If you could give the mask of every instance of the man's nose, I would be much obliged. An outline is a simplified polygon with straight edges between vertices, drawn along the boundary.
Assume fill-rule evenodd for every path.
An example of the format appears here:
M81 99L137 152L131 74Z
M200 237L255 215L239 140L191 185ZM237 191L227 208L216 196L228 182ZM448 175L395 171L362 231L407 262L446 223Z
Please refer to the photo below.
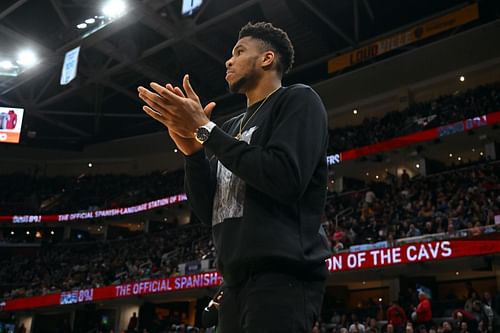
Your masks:
M233 58L232 57L228 59L225 63L226 68L227 68L231 67L233 62Z

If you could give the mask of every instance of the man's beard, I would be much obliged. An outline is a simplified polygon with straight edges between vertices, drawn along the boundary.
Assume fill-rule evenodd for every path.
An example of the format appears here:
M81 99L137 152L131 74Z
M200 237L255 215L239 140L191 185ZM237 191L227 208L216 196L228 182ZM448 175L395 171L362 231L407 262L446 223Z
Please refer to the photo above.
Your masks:
M228 84L228 88L230 92L234 94L236 93L240 93L244 85L249 81L247 76L244 76L232 84Z
M245 87L246 85L248 89L248 85L251 84L252 78L256 78L256 67L257 57L254 57L251 61L250 68L252 69L244 75L242 77L232 84L228 84L228 88L231 93L245 93Z

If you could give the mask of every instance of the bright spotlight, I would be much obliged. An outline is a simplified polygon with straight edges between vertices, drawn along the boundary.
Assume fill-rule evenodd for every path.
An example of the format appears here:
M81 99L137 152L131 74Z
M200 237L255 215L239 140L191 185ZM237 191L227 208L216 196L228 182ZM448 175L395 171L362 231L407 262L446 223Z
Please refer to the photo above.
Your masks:
M353 111L352 111L354 115L357 115L358 114L358 110L357 109L353 109Z
M420 164L418 163L416 163L415 166L418 170L420 168Z
M465 77L464 76L460 76L459 80L461 81L459 82L464 82L465 81Z
M85 23L81 23L77 25L78 30L79 29L83 29L87 28L87 24Z
M12 69L14 66L11 61L7 60L5 60L0 62L0 67L7 70Z
M103 14L108 17L113 18L117 18L125 14L126 6L127 5L123 2L125 1L117 0L109 0L104 6L102 10Z
M90 161L88 164L89 169L90 168L94 167L93 166L93 165Z
M85 20L86 25L87 24L91 24L95 23L95 19L93 18L89 18Z
M30 50L25 50L21 52L20 52L16 61L18 64L26 67L30 67L36 64L38 60L34 52Z

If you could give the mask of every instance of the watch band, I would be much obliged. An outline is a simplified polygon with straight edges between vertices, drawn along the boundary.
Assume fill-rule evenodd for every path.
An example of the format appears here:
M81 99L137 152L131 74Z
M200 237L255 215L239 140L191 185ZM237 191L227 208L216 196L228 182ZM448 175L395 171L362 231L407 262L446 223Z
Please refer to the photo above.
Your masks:
M211 132L216 125L215 123L210 121L210 122L197 128L194 134L194 138L201 144L204 144L208 139Z

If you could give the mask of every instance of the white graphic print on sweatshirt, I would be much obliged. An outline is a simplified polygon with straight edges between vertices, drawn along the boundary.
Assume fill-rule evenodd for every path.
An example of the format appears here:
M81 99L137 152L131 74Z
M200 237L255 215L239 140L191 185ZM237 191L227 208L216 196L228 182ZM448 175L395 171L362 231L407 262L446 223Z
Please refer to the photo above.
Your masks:
M236 176L229 170L225 167L219 161L217 165L217 183L213 207L212 226L222 222L228 218L239 218L243 216L243 211L245 195L245 184L243 180ZM255 126L243 132L240 140L249 143L254 132L258 127Z

